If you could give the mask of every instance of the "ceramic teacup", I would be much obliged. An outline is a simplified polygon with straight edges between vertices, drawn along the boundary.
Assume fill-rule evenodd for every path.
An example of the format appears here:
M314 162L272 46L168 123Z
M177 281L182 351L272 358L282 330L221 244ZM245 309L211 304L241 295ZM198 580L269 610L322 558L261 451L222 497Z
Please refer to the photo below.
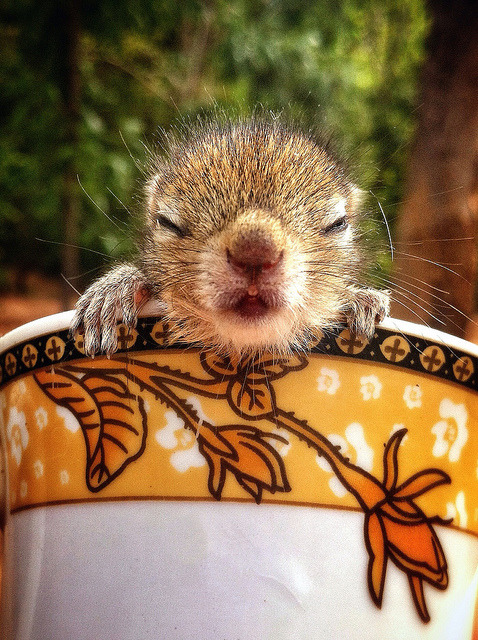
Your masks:
M310 351L279 359L268 354L239 360L189 345L170 342L167 324L160 317L142 316L135 331L118 324L119 350L113 357L85 358L81 337L69 338L70 312L25 325L0 339L0 422L7 475L2 588L2 638L17 640L270 640L471 640L478 579L478 348L451 336L391 319L378 327L371 342L354 336L345 327L317 338Z

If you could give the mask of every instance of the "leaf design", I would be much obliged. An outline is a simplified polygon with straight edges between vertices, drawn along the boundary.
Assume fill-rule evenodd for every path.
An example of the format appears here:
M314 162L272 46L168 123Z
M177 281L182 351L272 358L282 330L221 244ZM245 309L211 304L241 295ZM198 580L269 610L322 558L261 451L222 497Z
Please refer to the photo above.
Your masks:
M211 351L201 353L200 358L204 370L214 378L222 380L235 377L239 379L247 378L251 384L262 383L266 381L272 381L282 377L291 371L297 371L306 367L308 363L306 356L302 354L293 354L287 357L279 358L269 354L264 354L260 356L252 354L243 357L223 356L219 355Z
M372 600L379 608L382 604L387 564L390 560L407 575L414 604L423 623L430 620L423 587L423 581L438 589L446 589L448 582L447 561L433 524L450 524L437 517L427 517L413 500L434 488L452 481L441 469L432 468L421 470L399 484L398 453L407 430L401 429L392 435L384 449L382 481L350 462L333 443L303 420L277 406L273 382L291 371L304 368L309 363L305 355L296 355L278 359L269 354L230 358L210 351L199 354L201 364L208 377L204 379L154 363L128 358L126 368L121 358L105 361L103 367L70 365L55 372L40 370L35 376L37 383L54 402L69 409L77 418L83 430L87 452L86 480L88 488L94 492L104 488L144 451L147 428L142 396L130 393L129 384L140 394L146 390L173 410L196 435L198 446L209 466L208 485L211 494L220 501L228 473L259 503L265 490L271 493L290 491L284 461L270 440L286 441L282 437L245 424L214 426L199 418L195 409L170 387L176 387L211 398L226 399L234 412L246 421L265 419L295 435L327 460L339 481L357 500L365 515L364 538L369 557L368 586Z
M439 540L429 521L419 509L415 507L417 518L413 522L411 518L393 519L384 508L377 514L383 525L388 553L397 566L407 573L417 575L439 589L444 589L448 582L446 560Z
M200 359L201 364L204 370L214 378L219 379L226 377L227 378L237 373L238 369L238 361L237 359L233 361L231 357L227 356L223 356L211 350L201 352Z
M147 430L144 403L141 398L129 392L126 384L116 376L92 372L80 379L68 372L56 369L53 373L51 370L40 370L34 377L37 383L47 396L57 404L70 410L77 419L82 429L86 445L87 462L86 467L86 482L90 491L97 492L106 486L123 471L125 467L140 456L144 450Z
M255 367L255 372L253 369L252 373L258 381L262 374L262 381L265 379L272 381L280 378L292 371L297 371L306 367L308 363L307 357L302 354L293 354L288 357L282 358L276 358L269 354L267 354L256 360Z
M413 574L409 574L408 577L411 591L414 602L421 619L425 622L427 622L430 620L430 616L428 612L424 595L423 580L417 575Z
M273 417L275 404L275 396L273 388L264 383L252 384L247 379L242 381L234 381L229 390L228 399L231 408L242 417L246 417L250 419L255 419Z
M249 419L255 419L264 418L273 419L276 407L275 394L271 382L282 377L291 371L301 369L307 366L309 360L303 355L291 355L285 358L279 358L269 354L259 356L252 354L243 357L223 356L210 351L201 354L200 359L204 370L222 385L227 380L225 395L231 408L240 416Z

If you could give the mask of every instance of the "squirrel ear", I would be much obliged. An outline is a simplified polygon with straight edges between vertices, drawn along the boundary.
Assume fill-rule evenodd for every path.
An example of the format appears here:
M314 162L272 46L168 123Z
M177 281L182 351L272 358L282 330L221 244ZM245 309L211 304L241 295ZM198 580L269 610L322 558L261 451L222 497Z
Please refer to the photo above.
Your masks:
M357 215L365 199L365 192L356 186L351 184L351 189L347 199L348 210L351 215Z
M154 215L156 209L157 193L157 175L154 175L149 178L145 184L144 188L144 192L146 208L146 212L148 216Z

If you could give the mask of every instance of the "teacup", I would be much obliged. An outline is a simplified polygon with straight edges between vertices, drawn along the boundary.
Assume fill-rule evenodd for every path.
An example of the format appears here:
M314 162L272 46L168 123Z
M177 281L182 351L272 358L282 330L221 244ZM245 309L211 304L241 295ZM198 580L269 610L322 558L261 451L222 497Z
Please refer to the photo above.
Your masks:
M141 317L135 330L118 324L119 351L111 357L85 358L81 335L73 339L68 334L70 311L25 325L0 339L0 419L7 476L2 585L2 637L14 640L213 640L397 640L402 639L471 640L478 588L478 347L437 331L391 319L378 326L371 342L350 334L346 327L317 337L309 351L280 358L269 354L239 359L170 340L167 323L155 315Z

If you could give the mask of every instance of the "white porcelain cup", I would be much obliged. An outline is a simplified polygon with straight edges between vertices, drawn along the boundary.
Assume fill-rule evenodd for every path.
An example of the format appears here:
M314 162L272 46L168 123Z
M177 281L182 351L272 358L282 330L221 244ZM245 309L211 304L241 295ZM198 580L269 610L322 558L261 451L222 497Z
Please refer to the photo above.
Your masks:
M0 419L3 460L8 473L4 496L1 637L7 640L405 640L472 640L478 581L478 349L469 343L408 323L388 319L370 342L355 338L344 328L329 336L319 336L310 353L279 359L266 355L254 360L221 357L192 345L168 344L168 327L159 317L142 317L135 332L119 324L120 351L111 358L85 358L80 338L68 338L69 312L28 324L0 339Z

